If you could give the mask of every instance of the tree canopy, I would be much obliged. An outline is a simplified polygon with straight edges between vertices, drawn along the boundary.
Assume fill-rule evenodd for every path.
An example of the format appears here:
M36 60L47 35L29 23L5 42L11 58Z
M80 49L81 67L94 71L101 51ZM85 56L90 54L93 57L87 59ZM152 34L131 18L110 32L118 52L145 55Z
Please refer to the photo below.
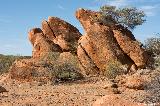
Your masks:
M111 19L111 18L116 22L119 24L123 25L123 26L133 30L136 26L141 25L146 21L145 17L147 16L145 15L144 11L139 10L135 7L130 7L120 8L116 8L116 6L112 6L106 5L101 7L100 6L100 11L102 14L101 13L102 17L101 17L103 21L103 22L110 21L107 19Z

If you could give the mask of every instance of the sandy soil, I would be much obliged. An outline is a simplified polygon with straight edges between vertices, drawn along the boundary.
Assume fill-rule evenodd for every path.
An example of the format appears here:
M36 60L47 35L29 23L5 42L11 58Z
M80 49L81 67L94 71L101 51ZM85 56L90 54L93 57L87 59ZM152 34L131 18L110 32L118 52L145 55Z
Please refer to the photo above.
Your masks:
M26 82L23 83L9 79L8 80L7 75L4 75L0 77L0 85L6 88L9 92L0 93L0 106L91 106L93 103L95 101L103 96L107 94L106 88L105 90L104 87L107 82L105 78L100 78L94 77L83 80L70 83L52 84L45 84L34 82L30 83Z

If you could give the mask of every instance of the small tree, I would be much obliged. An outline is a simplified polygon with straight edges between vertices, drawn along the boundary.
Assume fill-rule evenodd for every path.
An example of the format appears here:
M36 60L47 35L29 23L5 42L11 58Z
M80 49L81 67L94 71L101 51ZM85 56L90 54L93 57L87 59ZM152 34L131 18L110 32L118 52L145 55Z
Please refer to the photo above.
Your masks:
M114 6L104 5L106 6L102 6L100 9L101 14L102 12L102 16L101 18L103 22L109 21L107 20L111 18L113 19L113 20L119 24L123 25L125 27L129 28L133 30L137 25L142 25L146 20L144 19L146 15L145 15L143 11L141 11L134 7L130 7L120 8L118 9Z

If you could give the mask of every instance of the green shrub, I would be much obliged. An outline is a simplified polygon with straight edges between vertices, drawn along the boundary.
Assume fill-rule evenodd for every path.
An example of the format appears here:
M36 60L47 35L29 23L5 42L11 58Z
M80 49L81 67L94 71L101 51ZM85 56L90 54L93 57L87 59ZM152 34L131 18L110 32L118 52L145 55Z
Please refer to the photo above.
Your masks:
M125 72L122 68L122 64L119 62L114 60L110 60L112 61L109 61L109 63L107 63L105 68L104 75L108 77L107 78L111 79L115 79L116 77L117 76L123 74Z
M61 63L59 64L54 66L53 68L54 70L52 72L54 77L56 81L71 81L78 80L83 78L82 74L79 73L79 71L80 69L72 64L70 63Z
M55 52L51 52L46 54L39 60L41 61L39 61L41 65L43 64L44 66L49 67L51 75L53 82L57 81L59 82L72 81L77 80L83 78L82 74L78 73L80 72L79 66L78 59L77 57L73 55L69 57L66 58L68 58L67 60L63 60L60 56L60 53Z

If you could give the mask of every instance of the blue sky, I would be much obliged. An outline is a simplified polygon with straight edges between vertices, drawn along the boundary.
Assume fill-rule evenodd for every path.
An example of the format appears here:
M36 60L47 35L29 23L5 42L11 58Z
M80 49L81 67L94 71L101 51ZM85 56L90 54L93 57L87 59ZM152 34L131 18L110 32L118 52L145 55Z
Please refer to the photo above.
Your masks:
M98 10L100 6L107 4L110 5L114 5L118 7L133 6L134 6L146 12L147 16L147 21L142 26L138 26L133 32L136 38L142 42L147 38L154 36L155 33L160 33L160 0L0 0L0 50L0 54L21 55L31 55L32 51L32 47L29 41L28 42L28 38L27 34L30 29L34 27L41 27L41 22L43 19L47 19L48 16L54 16L59 17L67 21L78 28L83 35L83 30L80 24L76 19L74 15L77 8L83 8L95 10Z

